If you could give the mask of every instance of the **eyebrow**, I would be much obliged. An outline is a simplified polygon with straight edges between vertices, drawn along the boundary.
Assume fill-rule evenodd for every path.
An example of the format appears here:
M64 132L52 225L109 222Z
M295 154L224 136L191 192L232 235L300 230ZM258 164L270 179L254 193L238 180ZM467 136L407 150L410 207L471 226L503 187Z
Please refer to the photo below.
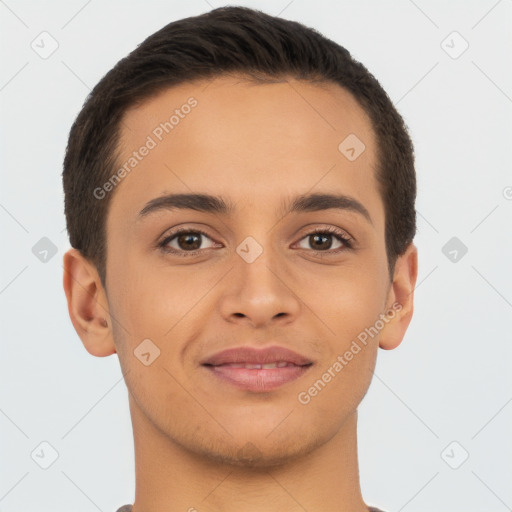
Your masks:
M214 213L226 215L232 215L235 210L235 206L232 202L224 200L222 197L199 193L191 193L187 194L170 194L158 197L149 201L139 213L139 220L155 212L165 210L169 211L187 209L208 213ZM367 209L359 201L352 197L340 194L317 193L297 196L289 203L284 203L283 214L312 212L333 209L343 210L358 213L373 225L371 217Z

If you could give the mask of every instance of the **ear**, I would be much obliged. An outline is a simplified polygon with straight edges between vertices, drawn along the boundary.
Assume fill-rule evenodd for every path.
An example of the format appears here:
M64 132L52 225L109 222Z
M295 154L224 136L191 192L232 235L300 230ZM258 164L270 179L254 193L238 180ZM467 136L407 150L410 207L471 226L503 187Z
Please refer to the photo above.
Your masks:
M417 248L411 242L404 254L397 258L393 281L390 286L387 301L386 313L389 319L385 326L381 331L379 347L388 350L396 348L402 341L413 315L413 308L414 290L417 278L418 265L417 260Z
M65 292L71 321L86 350L91 354L100 357L108 356L116 352L112 331L107 298L98 273L95 266L90 263L77 249L70 249L64 254L63 261L64 274L63 279L63 285Z

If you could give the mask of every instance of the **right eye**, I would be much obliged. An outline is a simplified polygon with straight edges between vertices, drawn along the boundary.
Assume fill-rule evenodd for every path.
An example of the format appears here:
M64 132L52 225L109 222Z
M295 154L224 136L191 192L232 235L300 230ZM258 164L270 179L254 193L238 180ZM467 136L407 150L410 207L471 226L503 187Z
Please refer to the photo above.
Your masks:
M166 237L163 241L159 243L159 246L163 251L181 256L196 255L200 250L203 236L204 237L212 240L207 233L201 230L185 228L180 228ZM213 245L207 248L215 247Z

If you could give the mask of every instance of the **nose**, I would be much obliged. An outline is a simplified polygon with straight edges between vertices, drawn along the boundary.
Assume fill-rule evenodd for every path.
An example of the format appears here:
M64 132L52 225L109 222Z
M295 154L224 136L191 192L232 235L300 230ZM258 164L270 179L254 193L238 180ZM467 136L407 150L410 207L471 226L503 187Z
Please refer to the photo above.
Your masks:
M265 249L254 261L246 260L236 254L233 270L229 274L229 284L225 289L221 298L220 309L222 315L225 320L232 323L248 324L255 328L271 326L277 323L284 324L292 322L299 316L302 305L301 300L293 289L293 283L296 279L277 258L273 251Z

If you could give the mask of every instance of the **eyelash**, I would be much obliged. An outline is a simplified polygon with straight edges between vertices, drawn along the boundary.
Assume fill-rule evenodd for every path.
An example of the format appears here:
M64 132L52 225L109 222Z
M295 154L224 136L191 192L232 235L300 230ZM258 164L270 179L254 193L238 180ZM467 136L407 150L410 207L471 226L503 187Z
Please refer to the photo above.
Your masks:
M352 238L348 237L343 231L333 227L329 227L325 228L317 228L303 236L300 240L316 234L327 234L332 235L346 246L332 251L331 250L321 251L312 249L311 251L319 255L328 254L337 254L343 251L353 249L353 245ZM185 233L201 234L211 239L211 237L205 232L200 229L180 228L168 236L157 245L163 252L183 257L194 256L206 249L198 249L194 251L186 251L173 249L171 250L166 245L179 235Z

